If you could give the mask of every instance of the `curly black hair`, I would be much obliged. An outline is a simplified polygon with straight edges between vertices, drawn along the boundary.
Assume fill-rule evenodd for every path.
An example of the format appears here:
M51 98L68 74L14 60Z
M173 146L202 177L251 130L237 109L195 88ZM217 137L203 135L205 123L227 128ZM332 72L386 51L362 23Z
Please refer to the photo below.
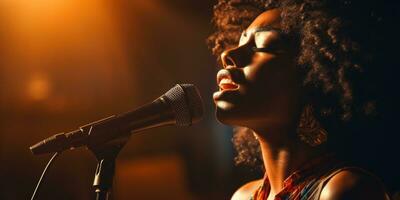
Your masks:
M225 50L237 45L241 33L252 21L257 16L268 9L277 8L281 10L281 19L282 31L290 37L296 40L300 50L297 56L297 62L300 74L302 75L306 101L314 107L315 115L327 130L336 134L329 134L329 143L334 142L347 137L354 129L349 127L350 121L354 124L365 122L367 116L376 116L377 88L376 75L379 57L383 55L381 47L385 32L384 25L383 3L376 1L334 0L220 0L214 7L213 21L217 30L208 39L208 43L214 55L218 56ZM246 163L252 165L256 165L262 160L258 144L249 131L237 131L233 138L233 142L239 154L235 159L237 163Z

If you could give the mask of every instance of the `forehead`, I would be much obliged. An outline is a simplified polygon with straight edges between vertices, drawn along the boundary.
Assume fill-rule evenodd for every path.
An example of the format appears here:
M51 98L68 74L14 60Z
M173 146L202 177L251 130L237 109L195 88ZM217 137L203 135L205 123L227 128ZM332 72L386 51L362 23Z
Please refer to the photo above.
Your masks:
M270 27L279 29L280 27L280 20L281 22L280 14L280 10L276 9L271 9L273 10L269 10L262 13L252 22L246 30L246 32L251 32L263 27Z

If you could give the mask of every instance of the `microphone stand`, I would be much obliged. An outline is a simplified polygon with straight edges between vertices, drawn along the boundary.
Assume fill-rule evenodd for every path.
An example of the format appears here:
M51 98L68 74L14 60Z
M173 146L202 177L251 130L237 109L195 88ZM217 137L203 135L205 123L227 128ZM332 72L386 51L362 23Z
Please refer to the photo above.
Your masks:
M93 185L96 195L96 200L108 200L111 192L115 170L115 161L117 156L120 151L124 146L129 138L129 136L124 138L104 144L100 145L92 146L94 145L88 145L88 149L92 151L96 158L98 162L94 178Z

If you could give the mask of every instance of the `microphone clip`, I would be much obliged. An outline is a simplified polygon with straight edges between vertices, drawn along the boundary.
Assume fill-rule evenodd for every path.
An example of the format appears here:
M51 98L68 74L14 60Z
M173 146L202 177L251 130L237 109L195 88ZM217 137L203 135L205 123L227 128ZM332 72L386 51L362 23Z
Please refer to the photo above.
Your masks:
M93 187L96 194L96 200L105 200L109 199L110 192L112 187L115 170L115 161L120 151L124 147L130 137L128 136L120 139L111 141L110 142L95 146L89 145L87 147L95 156L97 160L97 165L95 174L93 182Z

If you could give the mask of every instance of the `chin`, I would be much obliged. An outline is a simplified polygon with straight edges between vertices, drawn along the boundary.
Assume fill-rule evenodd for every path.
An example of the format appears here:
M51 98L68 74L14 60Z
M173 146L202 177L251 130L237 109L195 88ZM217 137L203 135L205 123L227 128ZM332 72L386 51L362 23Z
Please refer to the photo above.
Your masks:
M246 120L243 118L244 114L238 109L235 109L235 107L231 107L228 109L225 108L223 109L217 106L216 105L216 110L215 114L216 118L219 122L227 125L244 126L246 125L243 122Z

